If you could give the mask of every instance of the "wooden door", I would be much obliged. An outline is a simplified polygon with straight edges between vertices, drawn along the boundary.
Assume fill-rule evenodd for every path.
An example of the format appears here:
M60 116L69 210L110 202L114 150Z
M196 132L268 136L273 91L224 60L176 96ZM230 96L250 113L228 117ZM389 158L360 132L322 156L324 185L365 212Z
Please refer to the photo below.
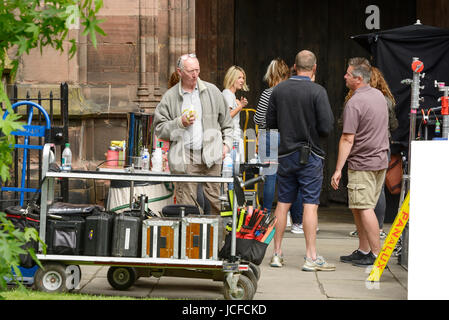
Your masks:
M416 23L416 2L421 0L321 0L312 1L300 0L282 0L278 1L266 0L218 0L214 1L204 0L196 0L196 46L201 65L201 77L213 82L221 89L225 71L233 64L241 66L246 72L250 91L243 94L249 99L249 107L256 108L259 97L266 85L263 81L263 76L270 61L277 57L284 59L289 66L293 65L296 54L302 49L309 49L317 55L318 65L317 82L324 86L327 90L335 118L339 119L342 113L344 98L347 92L343 78L349 57L364 56L369 58L369 53L354 41L350 36L377 31L367 29L366 22L370 15L366 13L368 6L375 5L379 9L380 31ZM342 188L337 192L330 189L330 177L334 171L338 152L338 143L341 133L336 121L334 130L330 137L322 142L327 154L322 196L322 203L326 203L328 199L343 202L347 200L346 189Z

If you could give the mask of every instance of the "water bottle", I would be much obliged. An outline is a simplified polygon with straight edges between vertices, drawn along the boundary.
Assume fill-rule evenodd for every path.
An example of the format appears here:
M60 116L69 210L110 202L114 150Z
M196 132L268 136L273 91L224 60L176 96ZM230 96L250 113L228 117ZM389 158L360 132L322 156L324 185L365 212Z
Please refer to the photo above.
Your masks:
M70 144L68 143L66 143L62 154L61 169L63 171L71 171L72 165L71 167L72 157L72 153L70 149Z
M240 158L239 151L240 153L239 146L239 141L233 141L233 147L231 153L232 160L235 161L240 162Z
M222 177L227 178L229 178L233 176L233 163L232 158L230 153L227 153L223 161L222 176Z
M150 156L147 148L144 148L143 151L141 158L142 158L141 162L142 166L142 170L149 170L150 160Z
M435 129L435 136L439 137L440 135L441 137L441 125L439 121L437 119Z

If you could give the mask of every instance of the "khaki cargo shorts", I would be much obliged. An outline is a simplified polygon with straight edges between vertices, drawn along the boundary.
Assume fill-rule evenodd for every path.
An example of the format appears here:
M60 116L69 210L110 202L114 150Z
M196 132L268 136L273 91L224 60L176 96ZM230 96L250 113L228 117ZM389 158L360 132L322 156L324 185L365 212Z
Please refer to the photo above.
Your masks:
M377 203L384 184L386 174L386 170L374 171L355 171L348 168L348 183L347 187L348 189L349 209L374 209Z

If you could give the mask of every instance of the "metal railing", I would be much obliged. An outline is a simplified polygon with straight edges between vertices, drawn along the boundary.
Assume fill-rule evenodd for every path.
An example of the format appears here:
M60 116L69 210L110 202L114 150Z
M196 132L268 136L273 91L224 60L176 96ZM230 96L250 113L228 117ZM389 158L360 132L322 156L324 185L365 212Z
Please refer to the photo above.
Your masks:
M19 97L18 92L18 87L16 84L12 86L12 90L9 98L12 104L21 101L31 101L45 107L50 118L51 128L44 137L35 137L35 144L39 145L43 145L48 142L54 143L59 149L61 155L65 142L68 142L68 83L60 83L59 96L50 91L47 98L43 96L39 90L36 97L32 97L28 90L25 97ZM42 152L37 150L26 159L26 187L30 188L33 178L38 185L42 178ZM19 185L20 177L21 158L19 149L15 148L13 151L13 166L10 171L11 175L10 179L4 183L4 187ZM19 205L20 201L18 192L14 192L0 191L0 210L12 205ZM61 194L63 201L68 201L68 180L63 178L60 182ZM45 121L41 112L37 112L33 117L33 124L40 126ZM18 113L23 113L24 119L28 118L29 111L19 107L22 110L17 110ZM37 172L35 172L36 166L31 167L31 157L35 161L37 160ZM27 194L25 198L25 203L31 199L34 194ZM60 114L55 114L55 108L59 105ZM17 143L24 137L16 137ZM5 112L2 106L2 114Z

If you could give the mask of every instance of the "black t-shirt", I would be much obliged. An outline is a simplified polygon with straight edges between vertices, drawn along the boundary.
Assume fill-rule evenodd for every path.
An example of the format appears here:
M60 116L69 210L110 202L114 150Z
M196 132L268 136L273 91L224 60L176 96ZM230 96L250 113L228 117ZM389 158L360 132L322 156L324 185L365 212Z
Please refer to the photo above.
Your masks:
M325 153L320 146L320 138L329 136L333 128L334 118L326 91L322 86L311 81L308 77L294 76L276 86L270 98L266 118L267 129L278 129L280 134L280 144L278 152L279 156L285 156L298 150L302 145L309 144L314 152L318 155L324 157Z

